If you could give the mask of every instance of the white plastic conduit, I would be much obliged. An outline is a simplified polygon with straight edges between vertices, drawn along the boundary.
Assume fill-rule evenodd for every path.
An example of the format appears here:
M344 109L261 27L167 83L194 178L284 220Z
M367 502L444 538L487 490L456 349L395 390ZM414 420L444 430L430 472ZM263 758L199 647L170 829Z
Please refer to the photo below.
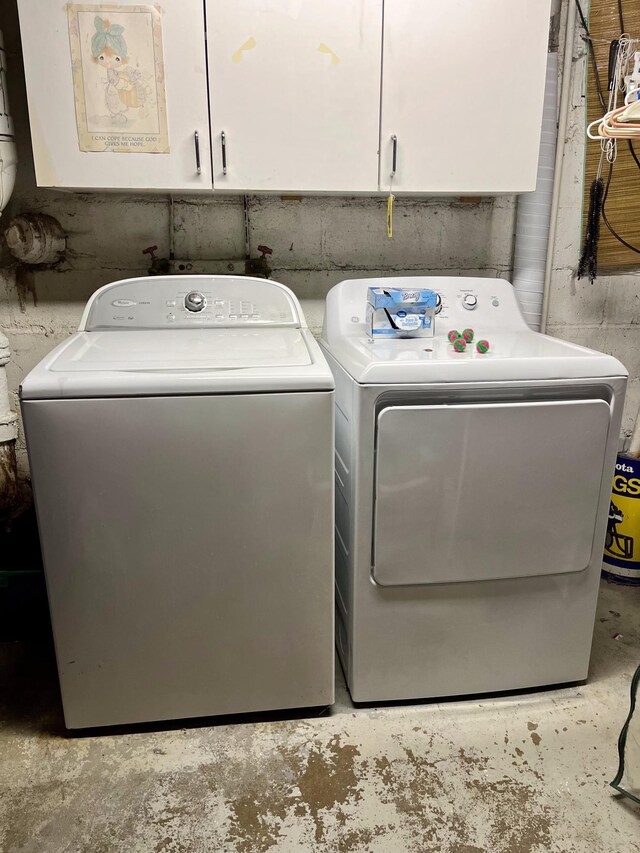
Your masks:
M15 441L17 437L17 415L10 409L8 386L5 367L10 358L10 353L9 342L6 336L0 331L0 445L8 442Z
M0 215L8 202L14 187L17 168L17 155L12 121L10 116L6 82L6 58L2 33L0 30Z
M515 249L514 256L513 283L518 301L529 326L538 332L541 328L547 255L552 208L557 137L558 53L549 53L548 57L536 188L534 192L520 195L517 204Z
M574 0L567 0L562 70L562 84L559 107L558 124L558 136L560 143L556 148L554 184L545 275L545 281L541 330L544 334L546 330L548 314L554 251L558 218L564 159L566 134L571 101L571 94L573 78L573 58L577 10Z
M0 331L0 514L10 513L17 499L17 475L15 446L17 435L17 416L11 409L6 372L6 365L10 358L9 340ZM17 157L12 124L8 103L6 85L6 65L3 39L0 31L0 216L7 203L14 187L17 165Z

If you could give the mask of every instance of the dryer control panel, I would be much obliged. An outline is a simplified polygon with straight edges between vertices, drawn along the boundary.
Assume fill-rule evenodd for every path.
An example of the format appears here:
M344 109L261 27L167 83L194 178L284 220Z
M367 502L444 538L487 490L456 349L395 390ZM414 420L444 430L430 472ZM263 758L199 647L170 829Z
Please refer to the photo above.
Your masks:
M446 336L449 330L471 327L482 330L482 334L490 334L495 330L515 331L529 329L518 306L513 286L503 279L489 278L426 276L410 276L351 280L343 281L331 290L327 299L324 339L329 340L332 335L351 337L366 336L366 308L368 287L379 287L422 288L436 291L438 300L435 312L435 336Z
M291 291L283 285L266 279L221 275L217 276L163 276L128 279L107 285L96 292L88 302L80 326L80 330L189 328L228 328L274 326L299 328L303 325L298 301Z

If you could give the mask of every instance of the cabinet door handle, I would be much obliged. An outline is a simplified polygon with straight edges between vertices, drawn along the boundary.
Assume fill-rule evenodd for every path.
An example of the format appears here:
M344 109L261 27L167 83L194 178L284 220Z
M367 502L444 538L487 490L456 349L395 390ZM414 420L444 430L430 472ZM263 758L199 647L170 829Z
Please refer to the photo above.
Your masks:
M222 167L222 171L223 175L227 175L227 164L226 141L226 136L225 131L221 131L221 145Z
M197 130L194 133L194 144L195 154L196 168L196 172L199 176L201 173L201 160L200 155L199 134Z
M397 168L397 137L395 134L391 136L392 146L392 169L390 175L392 178L395 177Z

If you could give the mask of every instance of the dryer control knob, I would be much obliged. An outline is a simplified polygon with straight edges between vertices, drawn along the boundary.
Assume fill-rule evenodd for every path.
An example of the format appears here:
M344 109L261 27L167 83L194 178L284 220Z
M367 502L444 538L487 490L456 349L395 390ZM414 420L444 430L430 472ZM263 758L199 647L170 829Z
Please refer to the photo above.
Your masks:
M477 297L472 294L465 294L462 301L464 307L468 310L472 310L476 308L477 304Z
M186 309L192 312L198 312L204 309L206 305L206 300L203 294L196 291L192 291L186 295L184 302Z

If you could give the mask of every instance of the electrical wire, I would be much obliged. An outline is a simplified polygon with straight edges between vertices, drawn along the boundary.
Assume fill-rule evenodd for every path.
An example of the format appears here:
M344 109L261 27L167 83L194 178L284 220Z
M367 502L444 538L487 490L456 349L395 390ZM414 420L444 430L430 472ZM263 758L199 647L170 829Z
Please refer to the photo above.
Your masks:
M583 13L579 0L576 0L576 5L583 29L584 29L587 43L587 50L594 74L594 80L599 100L603 110L606 110L606 106L595 56L591 37L587 22Z
M587 276L592 285L597 276L597 259L604 184L601 178L601 172L604 155L603 148L596 176L591 184L589 192L589 203L582 250L579 259L577 270L577 276L579 280ZM605 102L589 29L579 1L576 0L576 5L585 35L585 39L587 46L587 54L592 64L596 88L602 109L606 111Z
M640 682L640 665L636 670L632 679L630 695L630 707L629 712L619 736L618 743L618 749L619 763L617 772L615 777L610 783L610 785L624 795L638 803L640 799L632 793L621 786L622 781L625 769L625 757L626 745L629 727L633 717L636 705L636 699L638 691L638 685Z

